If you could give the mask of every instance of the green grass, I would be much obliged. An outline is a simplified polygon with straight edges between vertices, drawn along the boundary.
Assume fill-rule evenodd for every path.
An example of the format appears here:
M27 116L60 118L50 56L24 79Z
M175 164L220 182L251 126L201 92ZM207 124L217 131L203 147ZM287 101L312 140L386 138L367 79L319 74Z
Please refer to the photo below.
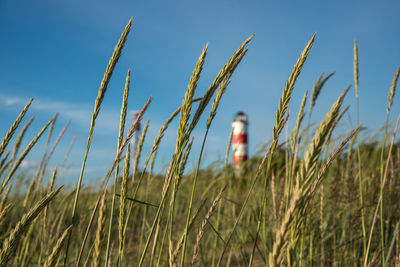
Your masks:
M306 91L299 112L289 112L292 93L296 88L295 84L315 40L315 34L309 41L295 64L283 90L281 99L277 101L276 123L272 130L272 139L259 149L259 153L244 163L240 172L228 163L229 152L232 136L227 137L228 146L225 158L206 167L201 165L203 149L197 156L190 153L193 142L200 143L204 149L214 118L236 68L246 54L252 36L245 40L231 56L205 92L198 92L197 87L206 57L208 44L203 50L195 67L181 104L160 129L149 155L142 155L142 144L146 137L146 130L142 135L130 168L129 141L147 108L151 108L151 99L145 104L136 121L129 128L127 135L123 137L130 79L128 70L121 108L121 119L115 159L101 184L81 187L96 121L113 70L120 56L131 25L131 20L122 35L109 62L95 102L82 169L75 188L53 190L59 169L47 170L47 163L67 128L68 123L53 143L53 149L47 154L57 116L48 122L20 154L19 147L31 120L16 134L23 117L29 115L30 100L10 128L0 144L0 266L257 266L398 266L400 254L400 201L400 145L395 136L398 127L390 124L390 108L393 104L399 71L397 70L388 94L387 114L385 125L374 136L361 138L362 126L348 126L348 131L339 135L334 131L349 108L342 105L350 86L343 91L324 118L316 127L312 127L312 114L320 92L333 74L319 77L310 96L309 109L305 109L307 98ZM158 148L170 123L175 119L179 120L177 138L169 166L158 175L152 172ZM46 130L48 133L45 154L34 175L26 174L19 165ZM297 121L286 141L279 137L286 124L289 114L297 114ZM354 68L358 124L358 95L363 89L359 87L358 50L355 42ZM207 117L205 134L201 140L194 140L191 135L203 117ZM196 167L192 172L184 172L189 155L198 159ZM204 114L208 105L212 113ZM306 115L309 121L304 125L303 120ZM109 185L109 179L114 173L114 178ZM118 164L126 158L123 167ZM14 146L7 146L15 139ZM24 192L24 184L30 185ZM146 158L142 164L139 157Z

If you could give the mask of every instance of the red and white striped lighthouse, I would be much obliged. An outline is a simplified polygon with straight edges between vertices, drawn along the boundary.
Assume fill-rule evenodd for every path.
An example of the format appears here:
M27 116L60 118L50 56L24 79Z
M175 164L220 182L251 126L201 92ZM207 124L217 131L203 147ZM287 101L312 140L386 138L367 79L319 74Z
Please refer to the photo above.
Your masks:
M248 119L245 113L240 111L235 116L234 120L232 124L233 136L233 161L234 165L239 165L244 162L248 159Z

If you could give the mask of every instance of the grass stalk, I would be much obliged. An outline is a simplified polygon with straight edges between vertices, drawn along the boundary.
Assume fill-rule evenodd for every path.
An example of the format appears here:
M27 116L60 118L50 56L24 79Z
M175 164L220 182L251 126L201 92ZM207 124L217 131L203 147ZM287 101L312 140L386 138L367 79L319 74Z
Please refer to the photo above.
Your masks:
M122 52L125 43L131 27L132 17L127 25L118 42L111 57L105 72L99 88L98 93L94 106L94 110L92 114L88 137L86 145L86 148L78 181L76 188L76 190L72 212L71 219L73 225L75 224L76 218L76 212L78 204L80 190L87 158L88 154L90 148L94 130L95 124L96 119L100 111L101 104L104 98L106 90L114 69ZM64 264L66 267L66 261L68 257L68 250L70 242L72 230L68 234Z
M371 226L366 253L364 260L364 266L367 266L369 252L373 233L375 224L377 217L378 211L382 208L381 203L383 199L383 194L381 193L386 182L388 173L389 166L389 162L391 157L392 151L398 128L400 120L400 116L399 116L396 123L395 130L393 134L387 158L385 165L382 182L380 185L380 192L378 201L374 214L372 221ZM381 255L383 255L384 254L382 250ZM386 264L386 259L385 261L383 264ZM381 237L382 239L382 234ZM383 257L382 260L384 259Z
M52 121L51 119L38 133L31 141L24 150L18 158L12 167L7 176L4 180L0 188L0 196L1 194L16 171L22 162L33 147Z
M44 197L33 206L21 219L11 231L5 241L3 242L1 251L0 252L0 266L6 266L12 255L15 252L17 243L22 235L24 233L28 230L29 226L32 222L39 214L49 202L53 200L54 197L58 194L62 187L59 187L58 189L51 192Z
M130 144L128 144L127 150L125 158L125 162L122 180L121 189L120 205L119 224L118 231L119 229L119 249L118 253L119 257L119 266L123 266L123 260L124 246L125 240L124 231L125 210L127 193L127 184L129 174L130 162Z
M6 134L2 141L0 145L0 159L4 151L12 137L21 121L25 115L33 100L33 98L31 98L20 113Z
M285 120L285 116L288 110L291 97L294 87L296 81L307 58L312 46L315 39L316 34L314 34L309 41L303 50L301 54L293 68L288 80L287 81L283 90L282 95L279 101L278 109L275 116L275 125L272 132L273 134L273 141L270 148L271 150L271 156L274 152L278 143L279 133L282 129L283 125L286 124ZM266 173L267 177L264 182L261 204L261 208L259 212L257 227L253 248L250 258L248 266L252 266L256 246L260 229L263 219L263 212L264 212L267 199L266 198L267 187L269 183L269 175L272 157L269 157L268 158L268 162L266 168Z
M365 259L367 246L366 234L365 217L363 189L363 179L361 161L360 143L359 136L357 136L357 146L358 168L358 173L357 177L359 181L359 186L360 196L359 194L361 209L362 232L363 238L363 256ZM354 81L355 85L356 107L356 124L359 125L359 96L358 92L359 84L359 77L358 54L358 45L356 39L354 42Z
M106 194L105 192L102 196L101 201L99 215L98 219L97 226L95 241L94 253L92 261L92 267L99 267L101 264L102 252L102 248L104 241L105 228L106 218L106 211L107 207L106 202Z
M59 256L59 254L64 243L66 239L67 235L72 228L72 225L70 225L63 233L61 237L57 240L56 244L53 249L45 264L44 263L44 267L47 267L56 266L56 262Z
M137 128L142 118L144 113L147 109L151 102L151 98L150 97L139 113L137 118L132 124L116 155L115 159L111 167L108 171L103 181L103 186L99 193L88 224L81 247L76 264L77 267L79 266L88 236L94 220L94 218L101 200L101 194L106 191L107 184L110 177L116 166L117 162L119 162L121 156L125 148L129 142Z
M127 76L126 78L121 108L120 121L118 137L117 145L117 149L118 151L120 147L123 139L123 137L125 126L126 114L128 102L128 98L130 89L130 70L128 70ZM107 240L106 245L106 250L105 265L107 265L109 256L109 252L111 239L111 234L113 222L112 217L113 219L114 213L115 198L116 192L117 182L119 171L119 164L117 161L116 168L114 178L114 185L112 198L110 220L109 224Z

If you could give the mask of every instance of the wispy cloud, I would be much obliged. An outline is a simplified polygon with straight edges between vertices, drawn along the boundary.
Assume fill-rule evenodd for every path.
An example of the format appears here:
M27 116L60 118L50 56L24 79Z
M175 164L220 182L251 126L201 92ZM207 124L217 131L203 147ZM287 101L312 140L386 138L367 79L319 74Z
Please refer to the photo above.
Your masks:
M36 168L38 163L34 160L23 160L21 163L20 167L23 169L29 169Z
M35 111L43 113L58 113L67 120L71 120L75 123L77 123L82 126L87 126L90 122L92 111L92 107L86 104L74 103L66 101L61 101L57 99L53 99L35 98L30 108ZM113 129L118 126L119 116L119 111L103 108L99 116L100 118L96 126L103 129ZM3 107L19 109L28 102L29 98L17 97L12 95L4 94L0 94L0 103Z

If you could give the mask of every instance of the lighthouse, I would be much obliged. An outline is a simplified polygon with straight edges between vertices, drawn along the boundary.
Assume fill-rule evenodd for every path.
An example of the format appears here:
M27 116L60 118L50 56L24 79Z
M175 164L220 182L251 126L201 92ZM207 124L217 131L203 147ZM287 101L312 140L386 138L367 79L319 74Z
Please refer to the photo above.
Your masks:
M232 124L233 136L233 164L239 168L248 158L248 123L249 125L248 119L245 113L240 110L235 116Z

